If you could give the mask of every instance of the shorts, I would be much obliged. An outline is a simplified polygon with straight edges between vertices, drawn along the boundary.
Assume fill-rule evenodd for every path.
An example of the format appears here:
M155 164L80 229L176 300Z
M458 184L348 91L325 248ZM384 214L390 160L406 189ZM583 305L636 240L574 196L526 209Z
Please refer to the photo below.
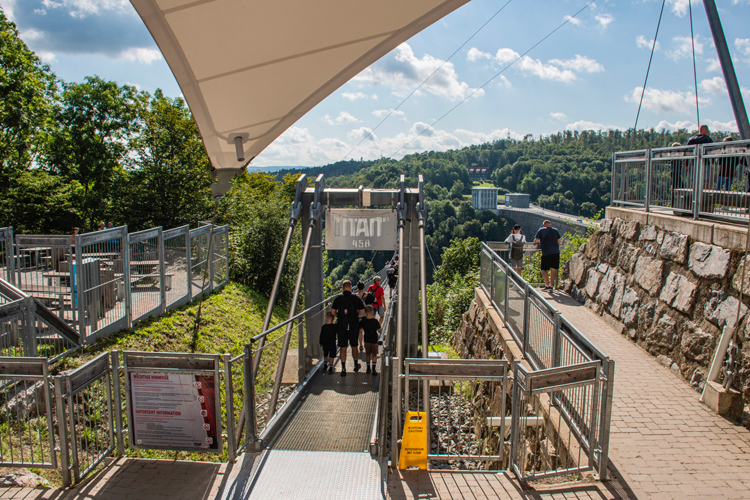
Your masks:
M325 357L335 358L337 354L337 347L336 342L330 342L332 343L321 344L322 349L323 353L322 356Z
M555 269L555 270L559 269L559 260L560 256L558 252L558 254L543 255L541 259L541 270L546 271L551 269Z
M355 348L358 346L358 342L359 330L347 330L349 331L338 332L338 347L342 348L346 348L350 346Z
M510 258L509 261L511 267L516 268L522 268L523 266L523 258L521 259L516 259Z
M373 309L373 316L378 315L381 317L385 316L384 315L384 307L382 306L377 307L374 305L372 305Z
M373 355L377 356L378 352L378 344L376 343L369 343L365 342L365 355Z

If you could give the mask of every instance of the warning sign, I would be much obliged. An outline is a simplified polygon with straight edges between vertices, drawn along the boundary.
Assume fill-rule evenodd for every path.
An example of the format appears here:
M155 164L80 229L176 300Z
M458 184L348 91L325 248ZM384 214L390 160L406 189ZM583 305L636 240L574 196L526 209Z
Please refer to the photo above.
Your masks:
M405 420L402 442L399 460L399 469L405 469L411 467L417 467L420 469L426 469L427 455L427 421L425 412L407 412Z

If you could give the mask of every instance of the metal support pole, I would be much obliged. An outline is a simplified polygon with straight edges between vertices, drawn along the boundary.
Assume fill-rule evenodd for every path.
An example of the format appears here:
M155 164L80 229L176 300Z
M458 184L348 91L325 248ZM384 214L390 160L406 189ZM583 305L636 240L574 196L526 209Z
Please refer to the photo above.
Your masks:
M739 131L741 139L745 140L750 139L750 125L740 88L733 65L719 16L714 0L704 0L704 5L706 12L724 77L735 118Z
M524 357L527 357L528 349L529 338L529 334L530 328L529 329L530 306L530 286L527 282L524 287L524 314L522 335L523 343L523 353Z
M305 351L306 347L305 344L304 325L303 318L298 319L298 383L301 383L304 379L306 375L305 370Z
M424 184L423 175L418 175L419 200L416 209L418 220L420 251L420 285L421 303L422 357L426 360L429 356L428 322L427 311L427 294L426 287L427 285L425 228L427 216L427 208L425 203L424 190ZM430 399L430 385L429 380L423 380L423 408L426 415L427 444L426 450L431 450Z
M111 358L112 380L114 396L116 434L117 452L118 456L124 456L124 447L122 409L121 388L119 372L119 351L114 349L111 353Z
M122 236L123 279L123 287L125 298L125 309L126 323L128 328L132 328L132 305L131 286L130 251L129 236L127 226L124 226L124 233ZM188 264L188 288L191 289L191 284L190 267ZM188 237L188 262L190 262L189 257L189 234ZM83 335L83 331L81 331L80 335Z
M277 298L285 263L291 243L293 232L302 213L302 197L308 184L306 177L303 173L297 180L295 199L291 207L289 224L277 271L268 304L261 333L266 331L269 327L273 312L273 308ZM260 350L253 365L254 376L258 376L257 375L262 354L262 349L265 343L265 338L260 339L258 349Z
M77 309L79 324L79 332L81 343L84 347L87 343L85 305L85 295L83 292L83 285L82 244L82 235L75 235L75 255L72 261L76 263L76 268L74 277L73 292L73 300L72 309ZM129 279L126 283L126 287L129 286ZM129 318L128 320L128 327L131 326Z
M64 488L70 487L70 468L69 461L70 457L69 450L67 426L67 421L65 413L65 406L63 402L63 388L62 388L64 376L56 376L54 380L55 397L56 403L55 403L57 418L59 443L60 447L60 459L62 479Z
M559 311L555 310L553 315L554 327L553 347L552 358L552 367L560 367L561 349L561 342L562 338L560 314Z
M404 306L404 282L403 275L405 270L401 269L397 285L397 301L398 301L396 338L397 362L394 361L393 381L397 384L394 395L396 400L392 402L393 413L392 428L392 434L395 438L394 445L400 441L401 421L402 382L400 377L403 369L404 361ZM396 209L398 220L399 256L402 261L404 257L405 225L407 208L405 201L405 175L400 175L400 200ZM396 467L398 463L398 446L392 446L391 452L392 458L392 467Z
M234 432L234 391L231 367L231 356L228 352L223 355L224 369L225 390L226 398L226 414L227 440L228 462L233 462L236 457L236 452Z
M252 443L252 448L248 451L257 451L255 446L257 433L256 407L255 404L255 377L252 369L253 363L252 348L252 344L250 343L245 345L244 370L245 399L244 403L245 437L246 443Z
M164 314L166 311L167 300L166 296L165 279L165 256L163 232L163 227L158 227L158 245L159 267L160 298L161 302L160 314Z
M607 480L608 455L611 419L613 400L613 389L615 365L615 360L608 360L603 364L602 369L607 369L607 384L606 391L603 395L603 402L601 410L601 421L599 443L601 448L599 464L599 480Z
M698 145L697 148L697 154L696 159L697 163L695 183L694 194L693 196L694 200L694 209L693 218L697 220L699 217L701 209L703 184L704 172L704 168L702 154L702 146Z
M309 227L303 249L303 253L298 274L288 319L290 320L295 316L301 290L303 278L308 256L314 227L320 220L323 212L322 207L321 200L325 187L322 173L316 178L314 200L310 207L311 214ZM286 359L291 337L292 321L286 326L283 344L279 360L276 369L276 375L271 397L267 411L267 420L269 421L275 413L275 410L284 370Z
M24 311L25 324L23 330L23 350L25 356L34 357L38 356L36 338L36 316L35 312L36 308L35 299L32 297L28 297L24 299Z
M651 196L651 184L652 180L651 171L651 149L649 148L646 153L645 170L645 190L646 190L644 198L645 207L645 211L648 212L650 211Z

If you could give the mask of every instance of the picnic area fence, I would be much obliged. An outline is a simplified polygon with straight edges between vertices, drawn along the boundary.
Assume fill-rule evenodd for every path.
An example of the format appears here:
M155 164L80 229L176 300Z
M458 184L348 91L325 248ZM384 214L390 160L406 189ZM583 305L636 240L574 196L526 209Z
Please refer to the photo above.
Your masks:
M3 347L4 355L27 356L45 356L48 351L54 358L72 347L67 344L54 349L37 350L37 344L44 339L75 338L76 347L94 342L150 316L157 316L192 301L205 292L223 287L229 280L228 257L228 227L208 224L191 230L188 225L164 231L161 227L128 234L127 226L78 235L14 235L12 227L0 228L0 279L17 291L8 295L0 293L1 342L14 344ZM77 335L58 331L71 327ZM28 333L34 328L36 324L36 334ZM19 310L26 319L19 319Z
M670 210L676 215L691 215L696 219L702 216L732 221L746 221L750 215L750 141L746 140L667 148L660 148L618 152L613 154L611 205L642 208L647 212L662 209Z

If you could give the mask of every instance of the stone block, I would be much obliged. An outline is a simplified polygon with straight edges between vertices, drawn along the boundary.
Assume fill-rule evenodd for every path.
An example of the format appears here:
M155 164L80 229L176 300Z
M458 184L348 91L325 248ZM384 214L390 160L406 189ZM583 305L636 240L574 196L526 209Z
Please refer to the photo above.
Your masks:
M586 267L586 262L583 256L579 253L575 253L570 260L569 272L570 278L575 285L580 285L585 275Z
M620 318L625 325L631 326L637 323L639 308L639 298L637 293L632 289L625 286L622 301L621 314Z
M630 240L636 239L640 233L640 222L634 220L630 220L623 225L621 229L621 237Z
M657 303L656 301L652 301L641 307L638 311L640 330L645 331L651 328L656 314L656 307Z
M742 414L742 394L733 389L726 390L720 383L708 381L703 392L702 400L704 404L719 415L726 416L730 418L734 417L736 413Z
M687 235L671 232L665 234L659 254L661 258L671 260L682 264L686 263L688 247L688 239Z
M673 362L672 363L672 359L664 355L658 355L656 359L660 364L667 368L669 368Z
M731 254L729 250L717 246L700 243L695 243L690 247L689 268L698 276L704 278L723 278L727 271L729 265Z
M625 280L623 276L610 268L609 270L602 280L599 289L599 294L597 301L606 306L615 295L619 286L624 286Z
M695 323L689 321L684 324L682 329L681 348L683 354L686 358L691 359L699 363L704 363L708 361L712 353L714 342L714 336L705 331Z
M625 243L619 250L618 254L617 265L626 272L630 273L638 257L638 253L639 251L638 247Z
M639 239L647 241L655 241L657 236L657 232L658 232L656 227L652 225L647 225L641 232Z
M676 322L668 315L663 315L658 321L655 329L647 336L647 342L651 345L670 349L674 347L678 336L678 332ZM671 365L671 360L669 364L665 366Z
M750 255L747 255L742 258L733 278L732 281L733 288L739 292L740 290L746 296L750 296ZM740 285L743 280L743 265L745 266L744 281L744 285Z
M694 220L670 215L662 214L648 213L648 225L654 225L663 230L675 232L689 236L693 242L701 242L707 244L712 244L713 240L713 234L714 224L707 222Z
M653 259L645 255L641 255L638 259L635 266L634 279L638 284L652 296L656 296L661 287L663 264L660 260Z
M599 230L606 233L610 232L610 230L612 226L612 220L608 218L604 218L606 219L601 220L599 224Z
M647 224L648 215L646 212L638 210L626 208L610 206L606 208L606 215L607 219L621 218L626 221L634 221L643 224Z
M602 263L598 265L596 269L601 273L604 274L606 274L609 269L609 268L608 264L604 263Z
M740 302L732 296L727 296L722 292L718 293L714 292L706 303L704 310L705 317L710 321L722 328L726 325L733 329L737 323L737 309ZM740 312L739 319L742 320L747 313L748 309L743 303L740 308Z
M670 272L663 287L659 296L659 299L668 305L684 313L688 313L693 304L694 299L697 286L685 277L674 272Z
M595 298L596 296L599 285L602 275L594 269L589 269L588 273L585 290L586 295L591 298Z
M732 249L732 248L745 249L746 247L747 227L740 227L721 224L714 224L713 238L712 243L722 247Z

